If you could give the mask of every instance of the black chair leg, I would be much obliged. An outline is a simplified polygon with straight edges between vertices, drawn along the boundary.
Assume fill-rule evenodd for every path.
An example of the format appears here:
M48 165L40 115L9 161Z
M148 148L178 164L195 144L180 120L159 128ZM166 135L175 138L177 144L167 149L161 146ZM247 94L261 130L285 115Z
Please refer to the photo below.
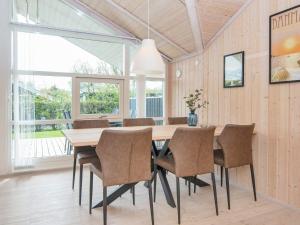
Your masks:
M252 183L253 190L254 196L254 200L257 201L256 190L255 178L253 164L250 164L251 175Z
M214 198L215 205L216 215L220 214L219 213L218 210L218 206L217 193L216 189L215 174L213 173L211 173L211 177L213 186Z
M225 167L221 166L221 188L223 185L223 172L224 168Z
M196 184L194 182L194 193L196 193ZM197 176L195 176L195 179L197 179Z
M177 204L178 220L178 224L182 223L181 222L180 209L180 184L179 179L180 178L176 177L176 184L177 200Z
M107 225L107 187L103 187L103 224L106 225Z
M190 197L191 195L191 182L189 177L188 184L188 193Z
M157 174L155 171L154 182L154 198L153 198L155 203L156 200L156 190L157 186L156 188L157 184Z
M132 189L132 197L133 205L135 205L135 186L133 186Z
M79 184L79 205L81 205L82 191L82 182L83 170L83 166L84 165L80 164L80 169Z
M153 204L152 189L152 185L150 181L149 184L148 190L149 194L149 202L150 206L151 218L152 225L154 225L154 219Z
M90 172L90 185L89 200L89 214L91 214L92 210L91 212L92 208L92 203L93 189L93 172Z
M225 173L226 185L227 197L228 209L230 209L230 194L229 181L229 177L228 168L225 168Z
M73 172L72 187L73 191L74 189L75 180L76 166L77 156L75 155L74 154L73 168Z

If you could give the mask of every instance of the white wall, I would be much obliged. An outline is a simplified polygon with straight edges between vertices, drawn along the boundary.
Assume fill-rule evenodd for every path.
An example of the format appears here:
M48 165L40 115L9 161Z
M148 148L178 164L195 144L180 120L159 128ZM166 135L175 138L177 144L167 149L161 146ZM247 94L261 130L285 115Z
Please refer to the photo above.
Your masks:
M9 21L10 16L9 14L10 10L9 4L10 0L1 0L0 3L0 175L6 174L10 172L11 168L10 164L9 137L10 130L9 127L9 96L10 84L11 50L11 36L10 32Z

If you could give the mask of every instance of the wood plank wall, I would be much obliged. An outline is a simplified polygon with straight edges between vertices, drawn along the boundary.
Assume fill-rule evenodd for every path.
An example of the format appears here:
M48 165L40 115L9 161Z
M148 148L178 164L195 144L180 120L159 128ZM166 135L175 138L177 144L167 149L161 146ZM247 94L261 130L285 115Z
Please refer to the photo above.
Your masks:
M269 85L268 80L268 23L269 15L296 5L300 4L300 0L254 0L236 20L205 50L203 54L186 60L171 64L169 70L169 102L168 111L170 116L186 116L188 112L184 104L183 97L198 88L203 88L210 103L208 109L200 113L202 123L221 125L228 123L256 123L257 134L254 141L254 159L259 192L282 202L295 206L300 208L300 83ZM223 55L240 51L245 51L245 88L223 89ZM239 168L231 171L231 181L250 189L250 176L248 168ZM181 69L183 74L180 78L176 78L175 69Z

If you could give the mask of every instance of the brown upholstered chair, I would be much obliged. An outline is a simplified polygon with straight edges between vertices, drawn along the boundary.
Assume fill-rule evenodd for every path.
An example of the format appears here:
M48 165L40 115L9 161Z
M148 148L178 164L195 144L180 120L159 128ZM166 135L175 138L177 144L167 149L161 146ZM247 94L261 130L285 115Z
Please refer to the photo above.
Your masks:
M103 217L104 225L107 225L107 187L115 185L130 184L134 184L143 181L151 181L151 152L152 132L152 128L148 128L136 131L127 131L105 130L103 132L96 148L96 152L99 159L98 163L90 165L90 196L89 209L91 214L93 185L93 173L103 181ZM151 215L152 223L154 225L153 206L151 182L149 182L149 196Z
M255 124L247 125L237 125L227 124L224 128L221 134L217 139L218 144L220 145L222 149L214 150L214 163L221 166L221 186L223 181L223 168L225 168L225 174L227 195L228 209L230 209L230 199L229 178L228 169L242 166L246 165L250 165L251 176L254 195L254 199L256 202L256 192L254 171L253 167L252 152L252 138Z
M153 118L126 118L124 119L123 120L123 125L124 127L141 126L155 126L155 120L154 122ZM131 190L131 191L133 195L133 204L135 204L135 188L134 186ZM155 179L154 185L154 189L156 189L156 181Z
M168 124L171 125L186 124L188 124L188 120L187 122L188 118L186 117L169 117L168 120Z
M153 118L127 118L123 119L123 125L124 127L139 126L154 126L155 124L155 120L154 122Z
M95 151L95 147L89 146L85 146L81 147L74 147L74 151L73 174L72 189L74 189L76 166L77 158L80 166L79 187L79 205L81 205L82 188L82 184L83 166L85 164L91 163L98 159ZM73 128L75 129L96 128L105 128L109 127L109 122L108 120L96 119L87 119L85 120L74 120L73 124Z
M218 208L216 188L215 182L213 154L213 143L215 127L210 127L208 128L177 128L169 144L169 148L172 154L163 157L156 160L156 164L161 167L175 174L176 176L177 201L178 221L179 225L181 220L180 213L180 188L179 177L192 177L203 174L211 173L212 183L213 185L216 213L218 216Z

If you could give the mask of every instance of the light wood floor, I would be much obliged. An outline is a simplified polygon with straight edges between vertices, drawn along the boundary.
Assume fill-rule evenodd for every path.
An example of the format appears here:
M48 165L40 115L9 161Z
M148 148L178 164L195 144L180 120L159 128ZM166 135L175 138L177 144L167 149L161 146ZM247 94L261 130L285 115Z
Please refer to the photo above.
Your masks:
M86 169L84 176L83 203L80 208L78 204L78 186L73 193L71 189L71 170L66 170L33 175L22 175L15 177L0 180L0 225L64 225L68 224L73 225L102 224L102 209L94 209L92 215L88 215L88 172ZM226 197L225 188L221 188L218 182L218 195L220 214L217 218L215 214L212 191L210 187L197 189L197 193L189 197L187 190L182 180L181 184L182 224L191 225L195 224L210 225L300 225L300 214L298 210L291 209L265 199L259 198L258 202L253 202L252 193L233 187L231 188L232 198L232 208L229 212L226 207ZM151 224L147 190L140 183L136 189L136 206L132 205L130 192L124 195L108 207L108 224L113 225L144 225ZM159 182L158 184L157 202L154 204L155 220L156 225L172 225L177 224L177 214L176 209L169 207L166 202ZM94 180L94 203L101 199L101 182L97 179ZM168 178L174 194L175 188L175 177L169 174Z

